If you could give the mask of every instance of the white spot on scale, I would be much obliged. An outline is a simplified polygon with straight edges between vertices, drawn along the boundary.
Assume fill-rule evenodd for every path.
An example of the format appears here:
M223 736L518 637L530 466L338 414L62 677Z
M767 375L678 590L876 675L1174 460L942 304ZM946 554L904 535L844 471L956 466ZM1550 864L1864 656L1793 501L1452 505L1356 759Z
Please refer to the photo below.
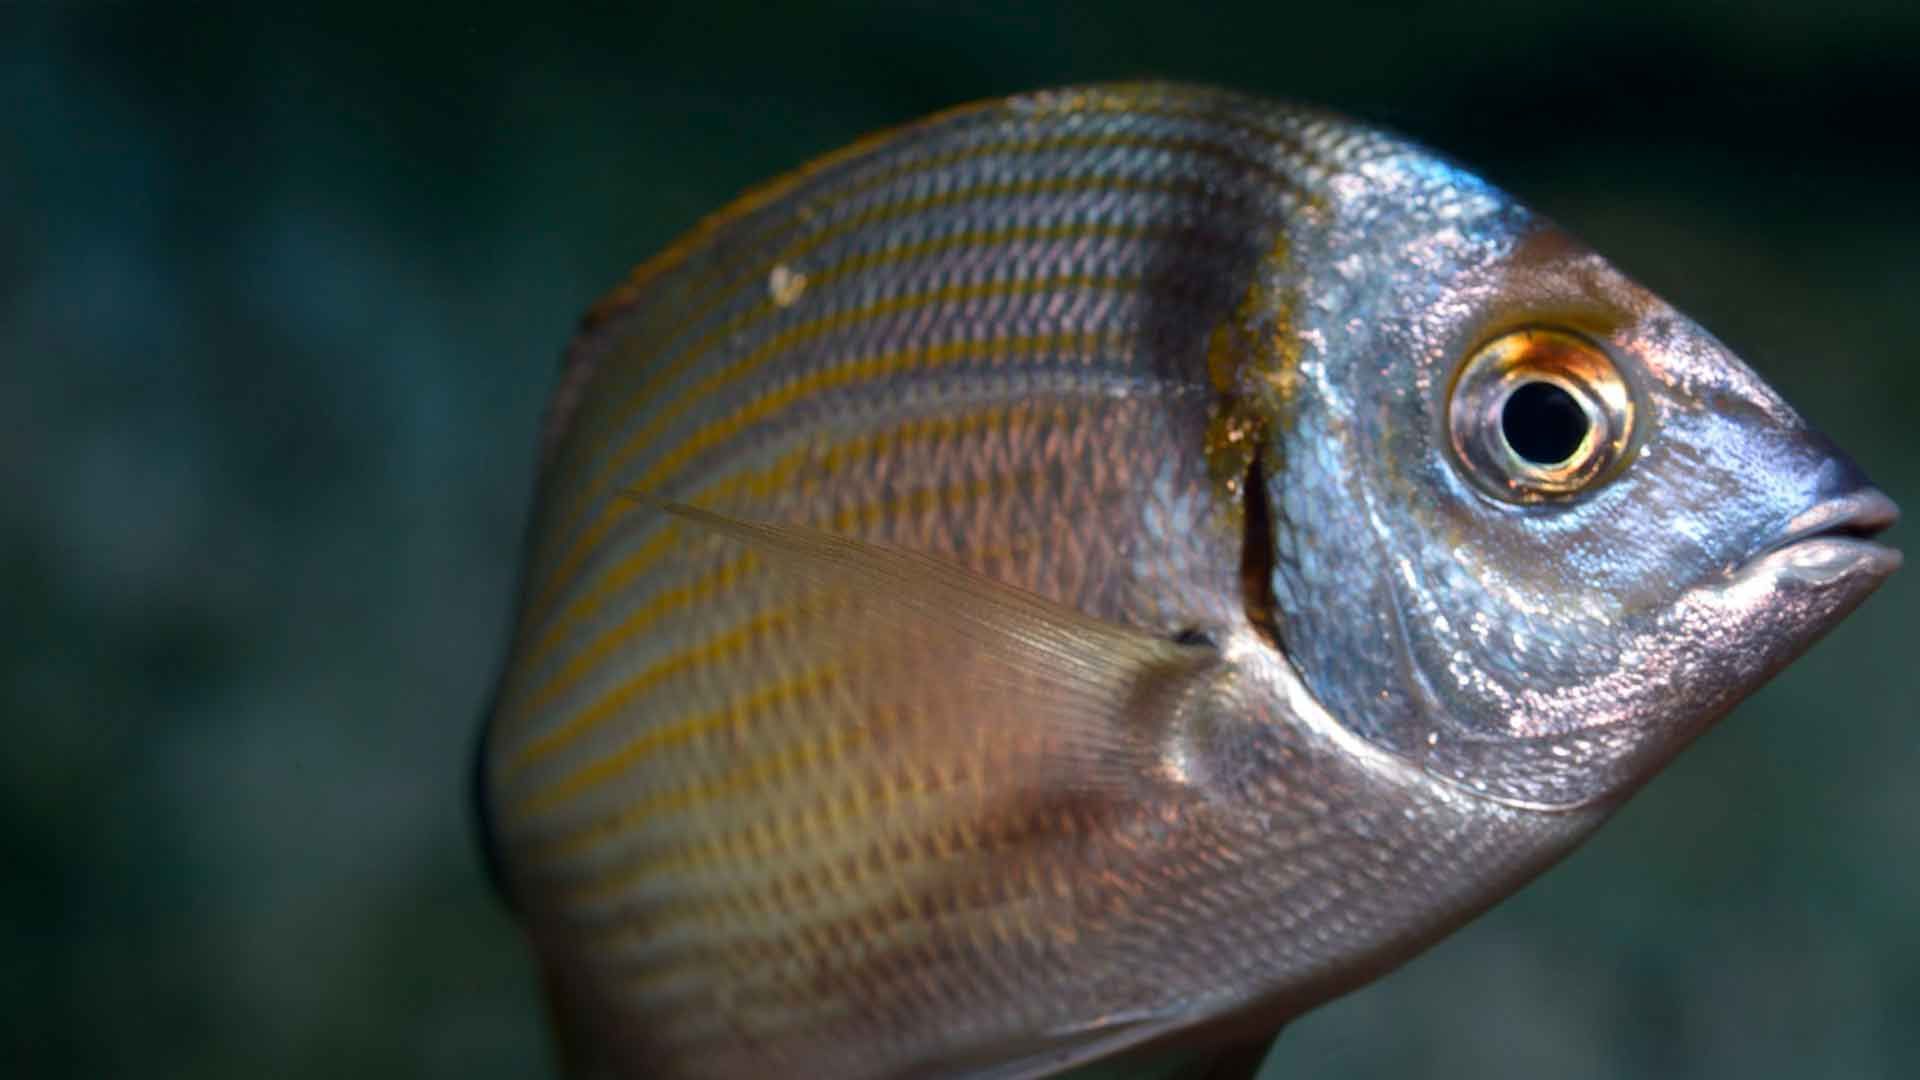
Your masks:
M775 305L781 308L791 307L801 297L807 285L807 279L805 275L791 269L784 264L774 265L769 274L767 286L769 295Z

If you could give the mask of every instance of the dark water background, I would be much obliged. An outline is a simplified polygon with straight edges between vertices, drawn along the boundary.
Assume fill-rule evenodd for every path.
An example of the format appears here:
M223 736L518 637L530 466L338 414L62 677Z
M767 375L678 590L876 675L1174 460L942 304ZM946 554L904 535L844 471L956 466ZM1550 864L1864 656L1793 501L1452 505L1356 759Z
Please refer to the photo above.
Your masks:
M552 3L338 3L299 17L271 5L68 3L0 5L0 710L0 1072L15 1076L532 1076L549 1071L532 970L473 857L462 787L473 723L503 641L540 401L575 316L627 269L741 188L872 129L966 99L1074 80L1164 74L1330 104L1384 121L1455 153L1567 225L1728 341L1920 514L1920 137L1920 6L1614 3L1589 13L1503 0L1441 13L1399 4L1081 5L619 4L573 14ZM1284 1077L1907 1076L1920 1058L1920 564L1672 768L1567 865L1393 978L1298 1022L1269 1068Z

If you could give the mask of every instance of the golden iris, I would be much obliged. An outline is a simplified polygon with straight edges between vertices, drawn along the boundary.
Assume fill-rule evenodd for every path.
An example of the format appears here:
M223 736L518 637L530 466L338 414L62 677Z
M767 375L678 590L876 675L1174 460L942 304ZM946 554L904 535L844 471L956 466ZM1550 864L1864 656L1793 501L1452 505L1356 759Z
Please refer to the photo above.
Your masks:
M1524 503L1571 499L1609 480L1624 461L1633 433L1636 412L1630 387L1605 349L1576 334L1551 328L1528 328L1505 333L1474 350L1455 378L1447 407L1450 440L1457 458L1478 486L1501 499Z

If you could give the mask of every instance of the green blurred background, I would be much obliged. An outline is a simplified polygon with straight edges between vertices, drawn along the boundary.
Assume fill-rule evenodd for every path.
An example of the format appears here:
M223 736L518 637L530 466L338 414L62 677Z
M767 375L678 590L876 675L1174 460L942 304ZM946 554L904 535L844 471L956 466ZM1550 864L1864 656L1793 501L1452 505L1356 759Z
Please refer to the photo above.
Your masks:
M1911 333L1920 287L1920 4L1859 8L1617 3L1589 12L1504 0L1444 11L1390 4L764 5L332 4L324 15L284 15L271 4L146 5L0 2L0 683L8 739L0 763L0 1071L10 1075L537 1077L551 1070L528 956L478 871L462 787L475 719L503 644L541 400L577 313L637 262L743 187L870 130L959 101L1065 81L1163 74L1329 104L1389 123L1458 155L1573 229L1734 345L1911 510L1920 511L1920 376ZM1920 684L1917 566L1677 764L1569 863L1402 972L1293 1026L1269 1074L1326 1077L1897 1076L1920 1058Z

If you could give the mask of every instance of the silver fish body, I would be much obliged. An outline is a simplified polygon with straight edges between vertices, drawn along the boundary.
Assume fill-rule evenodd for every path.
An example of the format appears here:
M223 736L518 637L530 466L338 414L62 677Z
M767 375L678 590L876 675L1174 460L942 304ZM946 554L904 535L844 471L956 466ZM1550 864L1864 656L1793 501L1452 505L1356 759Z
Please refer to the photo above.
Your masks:
M572 1059L582 1071L637 1076L1036 1076L1178 1035L1206 1043L1263 1031L1406 960L1561 857L1679 748L1842 617L1899 563L1867 536L1893 521L1893 507L1722 345L1501 193L1420 147L1340 118L1202 89L1148 84L1049 92L963 108L848 148L741 200L652 262L588 318L551 407L520 618L482 752L482 790L504 879L547 970Z

